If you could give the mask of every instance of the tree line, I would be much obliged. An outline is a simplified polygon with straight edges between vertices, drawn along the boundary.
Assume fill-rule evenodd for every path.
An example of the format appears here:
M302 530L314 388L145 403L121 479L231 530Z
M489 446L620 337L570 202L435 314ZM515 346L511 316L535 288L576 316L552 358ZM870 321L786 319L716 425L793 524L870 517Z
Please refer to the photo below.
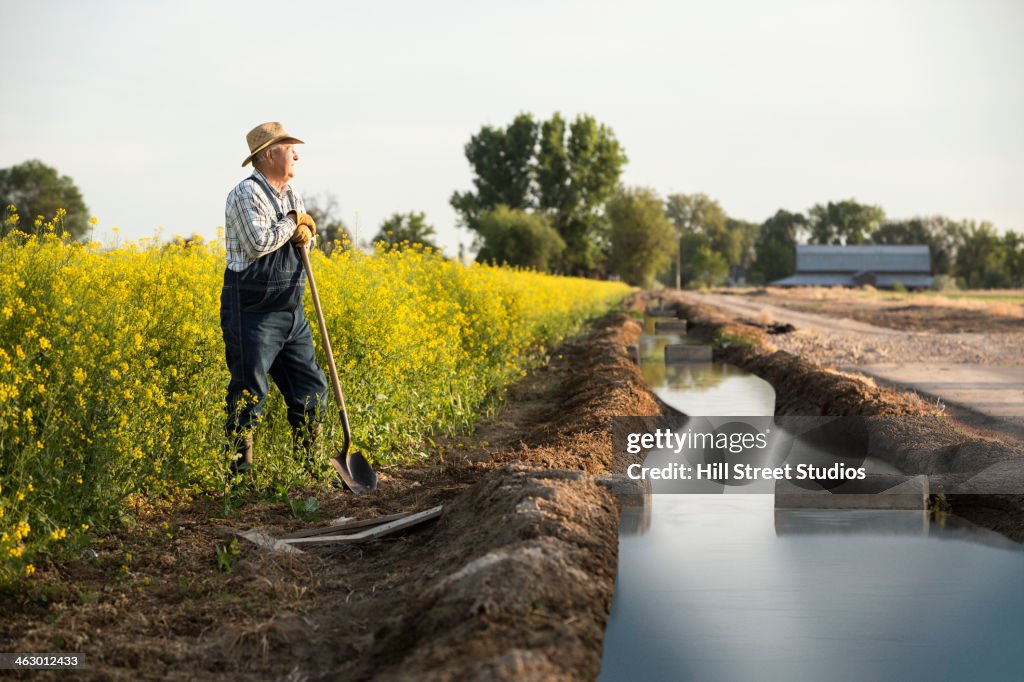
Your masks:
M657 278L670 287L722 285L731 273L742 274L749 283L762 285L794 274L796 245L928 244L936 281L946 286L977 288L1024 288L1024 236L1010 230L1001 235L991 223L937 216L889 219L882 208L849 199L816 204L802 213L781 209L760 224L729 216L717 201L702 193L672 194L663 199L651 188L622 186L620 173L628 158L610 128L583 114L568 125L558 112L550 120L539 122L524 112L505 127L484 126L465 146L465 154L473 171L474 190L453 193L451 204L460 216L460 224L475 232L477 260L503 262L562 274L592 276L616 275L633 285L648 286Z
M659 195L651 188L624 186L620 180L628 156L610 127L583 113L570 121L557 112L547 120L536 120L532 114L520 113L506 127L484 125L463 148L473 174L473 189L454 192L450 199L460 225L472 232L476 261L503 263L559 274L593 277L617 276L629 283L648 287L656 278L669 287L718 286L732 275L743 276L750 284L765 284L794 274L796 245L925 244L930 248L933 272L941 285L974 288L1024 288L1024 235L1011 231L1000 234L991 223L934 216L890 220L880 206L860 203L852 199L815 204L802 213L781 209L759 224L729 216L718 202L704 193ZM0 172L0 207L15 205L24 217L18 229L30 230L63 208L67 211L62 228L74 239L88 238L91 226L86 205L72 179L34 159ZM436 249L436 231L422 212L395 213L383 221L373 240L397 248L416 244ZM329 194L307 199L307 209L317 222L320 241L326 251L353 243L351 232L339 215L338 201ZM12 220L0 222L0 236L13 228ZM461 243L459 260L466 258Z

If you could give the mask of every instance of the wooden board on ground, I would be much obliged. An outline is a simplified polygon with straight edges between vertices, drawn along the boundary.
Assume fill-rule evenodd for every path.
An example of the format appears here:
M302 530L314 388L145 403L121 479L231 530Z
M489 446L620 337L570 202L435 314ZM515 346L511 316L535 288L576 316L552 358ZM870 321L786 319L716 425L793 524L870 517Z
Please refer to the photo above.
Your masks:
M256 530L250 530L248 531L234 531L235 534L265 549L293 554L303 554L303 552L297 548L290 545L285 541L277 539L265 532Z
M326 535L298 538L290 538L281 540L281 542L293 544L359 543L382 537L388 534L414 526L440 516L444 506L439 506L379 525L374 526L352 534L338 535Z
M329 534L338 534L345 531L372 526L378 525L410 516L413 512L404 512L395 514L386 515L369 519L356 520L329 526L309 529L305 529L282 536L286 540Z

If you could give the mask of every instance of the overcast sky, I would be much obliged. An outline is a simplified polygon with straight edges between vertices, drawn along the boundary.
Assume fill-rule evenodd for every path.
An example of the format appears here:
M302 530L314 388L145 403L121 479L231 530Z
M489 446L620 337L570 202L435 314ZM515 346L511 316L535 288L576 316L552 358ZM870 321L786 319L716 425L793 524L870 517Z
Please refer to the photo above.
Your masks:
M74 178L103 231L115 226L128 238L177 233L216 234L228 191L244 177L245 133L260 122L277 119L304 142L293 186L305 195L335 194L346 222L366 240L393 211L424 210L451 253L470 234L456 229L450 194L472 186L463 146L483 124L506 125L521 111L546 120L555 110L570 118L586 112L612 128L629 156L623 182L667 193L706 192L735 217L760 222L778 209L805 210L814 203L850 198L882 206L890 217L935 214L992 221L1000 229L1024 230L1024 3L1019 0L620 2L78 2L0 0L2 85L0 168L37 158Z

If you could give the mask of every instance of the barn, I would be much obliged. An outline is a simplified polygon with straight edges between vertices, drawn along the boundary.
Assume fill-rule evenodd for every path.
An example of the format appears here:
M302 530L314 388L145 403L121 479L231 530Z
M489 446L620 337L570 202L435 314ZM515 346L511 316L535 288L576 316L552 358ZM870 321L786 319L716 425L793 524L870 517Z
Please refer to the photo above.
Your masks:
M879 288L890 288L899 283L909 289L921 289L931 287L932 275L929 246L925 245L864 245L848 246L796 245L796 271L794 275L770 283L774 286L846 286L851 287L869 285Z

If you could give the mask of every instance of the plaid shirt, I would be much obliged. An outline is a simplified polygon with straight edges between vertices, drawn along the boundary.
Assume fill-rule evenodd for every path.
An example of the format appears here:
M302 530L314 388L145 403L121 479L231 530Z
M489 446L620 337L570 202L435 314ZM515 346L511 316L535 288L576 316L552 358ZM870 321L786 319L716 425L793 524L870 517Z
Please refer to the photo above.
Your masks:
M225 240L228 269L237 272L242 271L259 258L273 252L290 240L296 229L296 221L287 214L291 210L306 212L302 199L291 190L289 185L279 192L267 182L268 186L275 194L284 217L278 221L276 212L263 190L250 176L237 185L228 195L225 210ZM266 181L262 173L254 169L253 174Z

